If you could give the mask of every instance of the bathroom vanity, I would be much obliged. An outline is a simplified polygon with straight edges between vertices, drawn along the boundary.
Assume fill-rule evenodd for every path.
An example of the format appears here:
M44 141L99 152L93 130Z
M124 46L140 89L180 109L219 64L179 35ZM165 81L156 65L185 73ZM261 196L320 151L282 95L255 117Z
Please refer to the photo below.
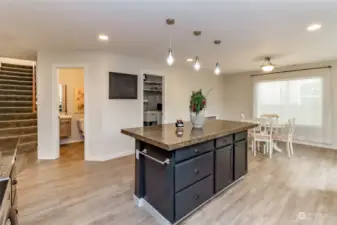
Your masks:
M136 139L135 148L135 183L134 198L138 207L143 207L156 218L160 224L174 224L178 223L211 199L243 178L247 171L247 130L256 127L256 124L233 121L219 120L207 120L203 129L192 129L192 124L186 122L182 135L177 135L175 124L167 124L156 126L136 128L124 129L121 132Z
M60 115L59 118L59 130L60 138L67 138L71 137L71 116L64 115Z

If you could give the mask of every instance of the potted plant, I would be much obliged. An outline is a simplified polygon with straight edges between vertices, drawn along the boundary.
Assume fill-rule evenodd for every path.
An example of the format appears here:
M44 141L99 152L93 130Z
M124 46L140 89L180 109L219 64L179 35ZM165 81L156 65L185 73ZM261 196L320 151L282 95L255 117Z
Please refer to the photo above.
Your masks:
M205 109L207 105L207 100L206 98L207 96L210 91L207 93L207 95L204 95L201 89L197 91L193 91L191 96L190 99L190 119L192 123L194 128L202 128L204 124L205 120Z

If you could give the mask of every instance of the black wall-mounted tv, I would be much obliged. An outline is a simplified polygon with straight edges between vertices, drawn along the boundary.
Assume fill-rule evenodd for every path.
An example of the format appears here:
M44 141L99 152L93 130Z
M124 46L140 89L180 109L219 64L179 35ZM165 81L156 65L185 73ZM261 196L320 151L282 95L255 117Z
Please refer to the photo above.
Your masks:
M109 72L109 99L137 99L138 97L138 76L136 75L128 74L113 72Z

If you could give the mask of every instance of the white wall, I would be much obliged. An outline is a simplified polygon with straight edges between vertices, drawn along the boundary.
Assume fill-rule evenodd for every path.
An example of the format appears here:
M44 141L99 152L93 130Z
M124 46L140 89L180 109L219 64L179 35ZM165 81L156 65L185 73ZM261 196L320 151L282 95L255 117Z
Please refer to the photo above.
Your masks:
M61 139L61 144L65 144L75 142L83 141L83 137L81 135L77 125L77 120L79 119L83 119L85 114L81 113L75 113L74 100L74 92L75 88L84 88L84 69L82 68L61 68L59 69L58 70L58 83L66 85L67 89L67 114L72 116L71 125L71 135L69 138L65 138Z
M210 72L201 71L196 73L191 69L187 70L172 68L164 64L160 64L141 59L112 54L95 52L65 52L39 52L37 64L37 81L39 105L38 112L38 155L40 159L53 159L58 157L58 146L54 146L58 137L57 121L58 111L57 106L58 94L57 90L56 68L69 65L78 67L85 66L85 129L86 135L85 146L86 150L85 159L90 160L105 160L134 152L134 140L120 133L121 128L142 126L142 114L143 108L142 97L142 85L138 88L138 100L108 100L108 71L136 74L140 75L145 73L164 76L164 118L165 122L173 122L177 119L189 120L188 100L192 90L201 88L205 90L213 88L208 98L208 115L216 115L223 119L222 106L224 85L223 78L215 76ZM143 77L139 76L140 85Z
M225 91L223 115L226 119L236 119L236 120L240 118L240 113L244 113L247 118L252 118L253 114L253 103L254 99L253 92L254 88L253 79L251 76L253 74L259 74L261 71L253 71L249 72L240 74L226 75L224 77L224 87ZM337 149L337 106L336 102L337 100L337 88L333 88L337 86L337 60L335 61L330 61L314 63L293 66L283 67L274 71L281 71L293 69L309 68L314 67L327 66L332 65L330 76L331 86L331 96L332 102L330 106L332 115L332 131L333 145L319 145L322 147L333 148Z

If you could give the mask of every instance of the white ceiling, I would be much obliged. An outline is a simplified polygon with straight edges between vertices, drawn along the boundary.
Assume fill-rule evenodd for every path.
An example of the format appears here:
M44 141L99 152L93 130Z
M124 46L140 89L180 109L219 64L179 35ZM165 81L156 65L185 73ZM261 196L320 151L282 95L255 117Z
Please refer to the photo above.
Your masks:
M221 1L203 0L195 1L189 0L108 0L1 0L0 5L0 56L20 57L27 59L34 59L38 50L105 50L127 55L141 57L161 62L165 61L169 44L169 35L172 34L174 56L177 64L186 65L185 58L199 56L202 67L212 69L218 60L224 73L229 73L258 69L262 62L256 59L262 56L271 55L279 56L271 61L278 65L289 65L331 59L337 59L337 1L313 0L244 0L225 0ZM322 29L316 32L306 32L306 25L315 22L323 24ZM99 33L107 34L110 39L108 43L102 43L96 40ZM173 27L169 27L164 23L167 17L175 18L176 23ZM198 38L192 36L193 30L202 30L202 36ZM212 42L216 39L222 40L222 44L216 47Z

